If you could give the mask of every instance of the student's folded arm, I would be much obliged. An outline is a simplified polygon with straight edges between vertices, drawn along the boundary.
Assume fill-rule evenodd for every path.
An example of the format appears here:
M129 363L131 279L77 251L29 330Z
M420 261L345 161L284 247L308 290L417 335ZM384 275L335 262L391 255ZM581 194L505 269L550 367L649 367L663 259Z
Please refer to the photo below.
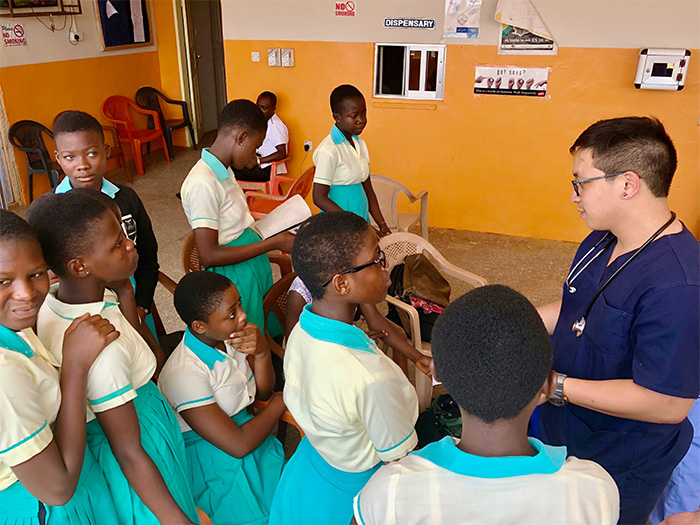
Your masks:
M171 495L160 472L151 458L141 445L141 430L134 403L130 401L125 404L97 414L97 419L107 438L112 451L129 483L136 493L161 523L190 523L190 521Z
M276 146L276 151L266 156L260 158L260 163L268 163L276 161L280 161L284 160L287 156L286 149L286 144L281 144Z
M285 409L284 403L278 402L271 402L268 406L252 419L241 426L237 425L215 402L210 404L187 409L179 412L182 417L197 434L221 450L236 458L243 458L261 445L271 433Z
M561 299L538 307L536 308L550 336L553 334L559 317L562 303Z
M210 228L196 227L194 231L194 238L202 265L207 268L234 264L248 260L276 249L281 249L285 251L291 250L292 234L285 232L249 245L239 246L220 246L218 240L218 231ZM287 242L290 235L291 241Z

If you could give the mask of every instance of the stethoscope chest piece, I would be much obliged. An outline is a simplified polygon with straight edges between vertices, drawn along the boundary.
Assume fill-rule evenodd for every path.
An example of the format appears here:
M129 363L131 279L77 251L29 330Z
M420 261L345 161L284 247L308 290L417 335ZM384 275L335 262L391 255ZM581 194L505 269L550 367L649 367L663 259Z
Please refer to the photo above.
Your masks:
M574 323L572 327L572 331L576 333L576 337L581 337L586 325L586 320L585 316L579 320L575 322Z

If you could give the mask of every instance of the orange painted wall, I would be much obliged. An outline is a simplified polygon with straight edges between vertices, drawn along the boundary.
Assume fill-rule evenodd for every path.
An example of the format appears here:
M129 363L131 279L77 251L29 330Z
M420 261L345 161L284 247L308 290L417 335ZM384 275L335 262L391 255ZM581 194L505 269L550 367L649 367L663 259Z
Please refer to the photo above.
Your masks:
M692 67L685 89L680 92L642 91L633 88L638 53L637 49L560 48L558 56L499 57L495 46L448 45L447 52L444 100L427 104L433 109L410 109L426 106L426 102L392 100L394 108L378 107L388 100L371 98L374 46L370 43L299 42L226 40L225 45L228 98L254 98L263 90L272 90L279 96L278 113L290 129L293 157L290 165L293 176L312 164L310 153L304 161L303 140L313 140L315 146L327 135L332 124L328 98L332 88L343 83L354 83L367 97L369 123L363 135L370 150L372 172L398 179L414 191L429 190L429 222L431 226L467 229L521 236L579 241L588 231L570 202L571 159L567 150L582 130L598 119L629 115L655 115L664 122L678 149L680 163L669 201L672 207L696 236L700 236L700 126L700 67ZM474 65L550 66L549 99L473 95ZM295 49L295 68L270 68L264 60L255 64L250 58L251 51L265 52L271 47L291 47Z

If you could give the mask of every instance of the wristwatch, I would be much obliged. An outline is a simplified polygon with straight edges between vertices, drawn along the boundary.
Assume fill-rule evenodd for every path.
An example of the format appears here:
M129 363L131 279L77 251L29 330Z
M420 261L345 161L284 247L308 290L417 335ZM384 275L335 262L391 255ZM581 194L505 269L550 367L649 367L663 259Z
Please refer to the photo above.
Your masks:
M257 165L260 166L261 166L261 157L257 156L256 157Z
M563 385L564 381L568 376L562 373L557 373L557 382L555 391L553 396L547 400L554 406L564 406L568 401L568 397L564 395L563 390Z

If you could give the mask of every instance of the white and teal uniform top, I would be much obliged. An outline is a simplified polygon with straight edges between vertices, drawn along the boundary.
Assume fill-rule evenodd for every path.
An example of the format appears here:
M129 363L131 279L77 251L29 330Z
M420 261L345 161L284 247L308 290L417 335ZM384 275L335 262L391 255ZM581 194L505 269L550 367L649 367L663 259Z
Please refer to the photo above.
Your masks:
M370 176L370 160L367 146L364 140L357 136L352 136L354 148L340 130L334 125L329 135L322 141L313 154L313 161L316 168L314 179L314 183L330 186L346 186L363 183Z
M95 420L95 413L102 412L125 404L136 398L136 390L147 383L154 374L156 367L156 358L144 340L125 318L119 309L117 297L112 291L106 289L103 301L83 304L69 304L59 301L56 297L58 285L53 285L40 311L37 326L38 335L42 342L58 363L62 363L63 337L66 330L74 319L86 313L93 315L98 314L109 321L120 333L119 337L102 351L89 370L87 381L87 421Z
M311 311L311 305L307 305L291 334L285 351L284 364L285 381L284 402L314 448L332 467L347 472L365 472L382 461L388 462L403 457L417 445L417 438L414 427L418 414L418 402L415 390L399 367L376 347L375 343L360 329L352 325L318 316Z
M168 359L159 376L158 385L163 395L176 413L181 431L186 432L192 430L180 415L182 411L216 403L228 416L232 416L252 404L255 398L256 388L253 372L247 361L246 356L227 344L225 353L205 344L194 336L188 328L183 339Z
M236 239L248 228L253 225L254 220L248 209L246 198L230 167L226 167L206 148L202 150L201 158L190 171L183 183L181 189L182 206L192 229L201 228L208 228L218 231L218 245L223 246Z
M15 332L0 325L0 412L2 419L0 426L0 492L19 481L10 468L27 461L45 449L53 439L51 427L55 421L61 402L61 393L57 363L44 347L31 329Z
M468 454L457 448L455 439L448 436L378 470L353 501L356 523L364 525L426 524L456 525L466 523L552 524L579 523L614 525L619 517L619 496L616 484L608 473L596 463L567 456L566 447L548 446L533 438L528 439L537 453L533 456L501 457L484 457Z

